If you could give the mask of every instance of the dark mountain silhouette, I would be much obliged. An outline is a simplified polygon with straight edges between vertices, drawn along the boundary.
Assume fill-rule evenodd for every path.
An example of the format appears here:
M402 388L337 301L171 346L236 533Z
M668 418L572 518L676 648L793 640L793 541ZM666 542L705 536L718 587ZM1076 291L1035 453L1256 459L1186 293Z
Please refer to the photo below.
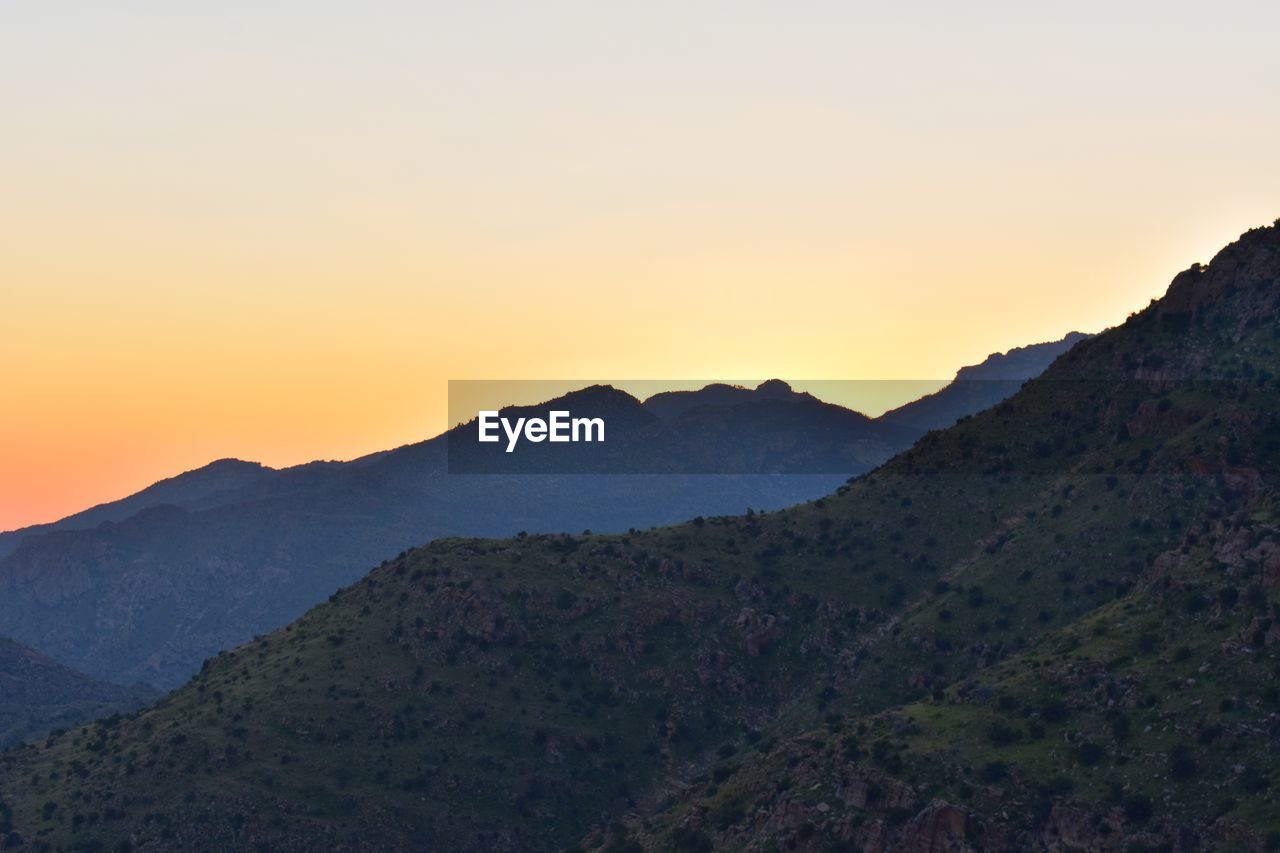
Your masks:
M318 462L279 471L229 459L163 482L132 496L49 525L8 534L9 554L0 559L0 631L96 677L125 684L141 680L167 689L194 673L205 658L294 619L334 590L360 577L363 567L414 542L446 536L641 528L709 515L780 508L829 492L849 475L865 472L911 444L920 431L878 421L794 391L775 379L753 390L716 386L686 395L660 395L645 403L606 385L584 389L542 406L504 409L504 415L544 413L552 407L607 414L611 437L597 456L574 444L571 455L549 456L564 445L528 445L518 454L503 454L501 445L484 445L505 473L450 477L449 441L475 424L431 440L345 462ZM647 474L599 476L600 471L651 471Z
M1015 348L1005 353L994 353L980 364L962 368L951 383L939 391L885 413L879 420L923 431L949 426L961 418L989 408L1012 395L1029 379L1040 375L1058 357L1090 336L1073 331L1057 341Z
M507 452L507 442L479 443L477 421L463 425L448 434L451 473L551 473L748 475L759 474L843 474L868 470L919 437L920 430L877 421L844 407L826 403L806 393L795 393L786 382L774 379L753 389L717 384L698 391L657 395L644 402L610 386L592 386L546 404L502 409L500 414L513 422L522 417L547 417L549 408L600 415L607 424L608 436L604 443L523 443L518 454Z
M941 431L825 498L777 512L708 518L639 533L438 540L387 561L292 624L215 658L185 687L123 722L88 726L0 756L3 830L61 849L526 850L1264 850L1280 835L1275 786L1280 766L1280 522L1275 484L1280 458L1280 225L1254 231L1174 281L1166 298L1067 353L1007 401Z
M167 504L188 508L197 508L218 503L222 497L268 478L275 470L256 463L232 459L221 459L199 468L158 482L124 499L98 505L49 524L35 525L9 532L0 532L0 559L8 555L27 537L57 530L87 529L108 521L121 521L145 508Z
M7 748L28 739L42 736L56 727L65 727L112 714L131 711L158 698L160 693L142 684L128 687L97 681L59 664L39 653L0 636L0 748Z
M773 402L791 402L796 403L815 402L811 394L795 392L784 380L772 379L762 383L754 389L722 383L712 383L696 391L679 391L658 393L644 400L644 408L664 418L672 418L702 407L722 407L750 403Z

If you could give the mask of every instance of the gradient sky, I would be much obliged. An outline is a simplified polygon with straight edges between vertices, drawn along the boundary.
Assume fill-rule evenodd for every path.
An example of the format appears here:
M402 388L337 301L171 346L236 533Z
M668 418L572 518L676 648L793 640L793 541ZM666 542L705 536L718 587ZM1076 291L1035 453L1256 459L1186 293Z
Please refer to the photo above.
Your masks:
M937 378L1002 348L1113 325L1163 291L1172 275L1249 229L1280 217L1280 5L1273 2L942 3L586 2L13 2L0 7L0 530L54 518L226 455L283 465L315 458L344 458L437 434L445 425L448 378L669 377Z

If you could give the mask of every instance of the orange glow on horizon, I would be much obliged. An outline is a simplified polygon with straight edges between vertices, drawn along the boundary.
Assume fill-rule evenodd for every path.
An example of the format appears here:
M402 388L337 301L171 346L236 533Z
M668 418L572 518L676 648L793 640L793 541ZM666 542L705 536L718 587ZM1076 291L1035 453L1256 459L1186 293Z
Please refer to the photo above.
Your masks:
M787 271L777 262L743 260L709 273L642 271L652 281L699 280L698 302L679 297L676 286L651 300L634 297L650 280L585 297L580 305L563 295L542 305L516 297L504 310L476 294L453 293L435 307L428 289L371 302L353 273L344 290L338 269L315 279L314 298L300 302L279 288L240 288L232 298L219 294L213 280L188 272L186 291L166 294L158 286L136 301L97 299L77 310L53 310L31 322L39 306L0 318L4 363L23 365L6 378L9 416L0 421L0 529L53 520L226 456L282 467L318 459L346 459L434 436L448 427L447 381L452 378L621 377L664 375L684 387L688 377L731 376L831 379L945 379L991 352L1114 324L1158 294L1186 259L1170 262L1121 289L1119 279L1133 264L1110 273L1100 261L1075 252L1078 268L1061 262L1039 273L1036 252L1013 258L1004 270L976 262L991 248L975 234L968 250L974 268L957 263L959 245L939 259L895 258L874 269L870 253L858 264L841 251ZM1035 277L1046 283L998 312L989 308L996 292ZM911 288L880 288L895 273L914 282ZM1083 302L1076 280L1094 284L1093 305ZM544 271L542 281L553 287L560 271ZM1186 256L1180 247L1166 246L1168 256ZM529 283L538 267L530 265L521 278ZM784 289L774 284L786 277L798 282Z
M685 4L624 9L575 1L547 6L500 1L490 9L373 3L380 8L230 2L205 6L27 5L0 13L0 95L7 108L0 172L0 530L56 519L225 456L281 467L320 458L348 458L429 437L446 429L448 379L571 377L728 377L945 379L994 351L1114 325L1164 291L1173 274L1280 214L1280 112L1259 107L1280 102L1280 55L1269 41L1280 22L1276 8L1123 10L1087 2L1067 16L1012 4L862 11L840 4Z

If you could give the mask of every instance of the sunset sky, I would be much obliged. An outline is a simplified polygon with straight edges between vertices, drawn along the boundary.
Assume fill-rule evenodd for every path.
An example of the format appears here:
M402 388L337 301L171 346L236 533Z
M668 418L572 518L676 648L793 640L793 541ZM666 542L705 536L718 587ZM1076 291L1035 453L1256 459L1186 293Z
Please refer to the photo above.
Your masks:
M1175 273L1280 213L1280 3L1184 2L1029 3L609 2L18 2L0 8L0 529L56 518L222 456L280 464L358 455L431 436L445 428L447 380L491 378L943 378L999 349L1112 326L1162 292Z

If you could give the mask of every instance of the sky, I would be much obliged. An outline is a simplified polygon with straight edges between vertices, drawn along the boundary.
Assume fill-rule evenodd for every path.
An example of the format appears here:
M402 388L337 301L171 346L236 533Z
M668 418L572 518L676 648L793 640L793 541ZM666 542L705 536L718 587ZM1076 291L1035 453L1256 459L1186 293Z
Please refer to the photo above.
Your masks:
M1280 214L1280 50L1280 5L1273 2L882 3L661 0L639 4L588 2L58 2L9 0L0 11L0 530L52 519L229 455L277 465L354 456L431 436L446 428L449 379L649 378L944 379L995 350L1113 326L1163 292L1173 274Z

